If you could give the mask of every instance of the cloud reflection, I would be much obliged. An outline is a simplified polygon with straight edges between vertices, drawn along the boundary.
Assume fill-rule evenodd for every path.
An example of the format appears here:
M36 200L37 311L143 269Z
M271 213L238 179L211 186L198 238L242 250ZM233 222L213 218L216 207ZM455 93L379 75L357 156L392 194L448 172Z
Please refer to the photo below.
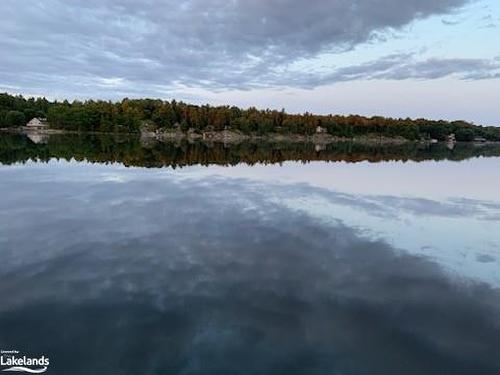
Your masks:
M36 174L24 181L7 177L2 185L0 207L1 264L0 269L0 345L44 352L54 358L53 373L87 374L91 372L111 374L206 373L212 374L298 373L387 374L490 374L500 372L496 349L500 344L500 292L484 283L464 282L452 279L439 266L423 257L402 253L384 241L371 239L339 221L330 224L267 197L276 193L289 197L306 192L307 187L275 187L236 179L208 178L197 179L155 178L153 173L121 183L114 181L36 181ZM427 207L427 202L398 202L399 209L417 210ZM359 200L362 209L377 210L381 202ZM348 205L356 204L356 198L339 194L338 199ZM437 215L458 215L455 210L438 209Z

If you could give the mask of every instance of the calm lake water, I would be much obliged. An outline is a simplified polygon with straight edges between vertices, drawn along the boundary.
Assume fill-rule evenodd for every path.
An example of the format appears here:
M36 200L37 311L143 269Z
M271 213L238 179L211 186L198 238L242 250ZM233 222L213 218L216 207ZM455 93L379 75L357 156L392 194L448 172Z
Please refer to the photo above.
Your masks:
M500 151L492 147L459 146L455 149L408 147L385 148L349 145L314 146L236 145L149 144L144 141L69 137L31 140L22 136L0 136L0 349L51 358L47 374L427 374L500 374Z

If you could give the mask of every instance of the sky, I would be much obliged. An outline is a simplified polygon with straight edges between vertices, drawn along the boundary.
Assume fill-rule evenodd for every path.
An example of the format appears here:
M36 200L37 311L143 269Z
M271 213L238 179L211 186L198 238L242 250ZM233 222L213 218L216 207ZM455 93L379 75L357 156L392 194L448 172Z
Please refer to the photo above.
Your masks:
M193 103L227 104L248 107L284 109L293 113L303 112L374 115L455 120L461 119L484 125L500 125L500 1L494 0L117 0L1 0L0 9L0 91L31 96L45 96L51 99L111 99L146 97L182 100Z

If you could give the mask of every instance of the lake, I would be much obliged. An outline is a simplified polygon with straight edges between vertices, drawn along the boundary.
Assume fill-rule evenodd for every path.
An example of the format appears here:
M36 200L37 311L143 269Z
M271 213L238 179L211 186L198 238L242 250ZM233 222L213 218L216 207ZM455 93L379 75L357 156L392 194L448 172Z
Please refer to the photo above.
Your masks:
M50 358L47 374L480 374L500 374L500 146L457 145L453 150L443 145L372 145L222 144L158 143L128 137L80 136L34 137L0 134L0 348L31 356Z

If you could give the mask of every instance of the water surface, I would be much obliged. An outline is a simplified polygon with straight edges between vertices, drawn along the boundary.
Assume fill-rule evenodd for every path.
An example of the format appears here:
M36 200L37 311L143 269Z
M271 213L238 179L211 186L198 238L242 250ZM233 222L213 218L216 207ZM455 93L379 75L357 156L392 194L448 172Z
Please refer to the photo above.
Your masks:
M70 139L38 144L23 138L3 139L0 173L0 348L51 357L50 374L500 374L500 192L499 158L475 149L457 160L449 150L420 150L413 157L387 150L379 163L372 163L380 148L361 154L352 150L335 162L316 153L315 160L296 148L292 159L270 144L265 155L282 155L278 163L252 158L252 145L240 145L238 150L224 145L140 145L126 141L117 146L104 140L84 143ZM202 162L213 150L224 150L227 162ZM328 155L340 155L338 149L330 148ZM192 160L179 169L179 160Z

